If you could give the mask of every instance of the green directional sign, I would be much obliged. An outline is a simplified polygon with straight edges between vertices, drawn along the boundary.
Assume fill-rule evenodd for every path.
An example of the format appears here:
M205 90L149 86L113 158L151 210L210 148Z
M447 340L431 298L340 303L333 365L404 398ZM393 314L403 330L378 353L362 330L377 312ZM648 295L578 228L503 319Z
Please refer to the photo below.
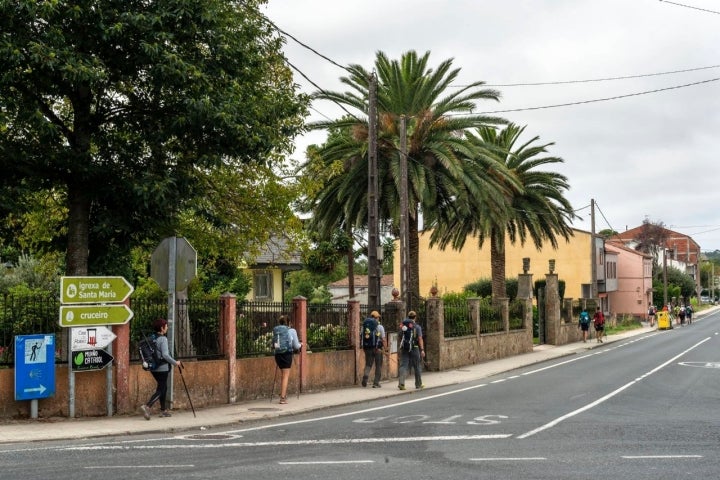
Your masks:
M123 304L115 304L111 305L60 305L60 319L59 324L63 327L83 327L88 326L119 325L127 323L133 317L133 313L130 308Z
M113 361L115 358L104 350L99 349L74 352L72 355L72 371L78 371L99 370L103 369Z
M122 303L131 295L134 290L133 286L124 278L120 276L96 277L72 276L61 277L61 303L66 304L88 304L111 303Z

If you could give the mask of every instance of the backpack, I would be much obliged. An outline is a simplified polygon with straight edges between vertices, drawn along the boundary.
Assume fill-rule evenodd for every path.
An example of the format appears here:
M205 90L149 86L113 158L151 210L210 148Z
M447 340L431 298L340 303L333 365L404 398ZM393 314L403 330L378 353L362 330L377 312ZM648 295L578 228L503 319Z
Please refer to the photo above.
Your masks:
M292 344L289 332L289 327L286 325L278 325L273 328L273 346L275 354L279 354L286 353L292 351Z
M590 322L590 318L588 313L586 312L588 311L582 311L580 315L579 320L580 324L584 325L588 325Z
M147 371L156 369L157 367L166 362L159 349L157 343L157 335L154 333L149 337L143 333L143 338L138 343L138 348L141 360L142 360L142 368Z
M382 339L380 331L378 329L378 321L374 318L370 317L365 319L362 325L361 332L362 348L365 349L382 348Z
M411 350L417 341L416 336L416 330L414 322L409 320L404 320L403 323L401 333L401 340L400 349L407 352Z
M599 311L595 313L594 319L594 323L595 327L600 327L604 326L605 321L603 313Z

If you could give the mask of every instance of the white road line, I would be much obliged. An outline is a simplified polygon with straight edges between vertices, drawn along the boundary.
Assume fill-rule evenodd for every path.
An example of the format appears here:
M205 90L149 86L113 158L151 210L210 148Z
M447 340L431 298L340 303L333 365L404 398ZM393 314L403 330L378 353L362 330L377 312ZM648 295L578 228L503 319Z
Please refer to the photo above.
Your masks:
M488 457L486 458L470 458L467 460L472 461L484 462L487 461L533 461L548 460L544 457Z
M106 445L65 447L58 450L73 451L132 450L160 450L183 449L205 449L228 448L260 447L275 446L301 446L324 445L388 443L396 443L444 441L493 440L511 438L511 434L483 434L478 435L451 435L407 437L359 438L352 439L344 438L337 438L306 440L290 440L205 444L165 444L124 446L118 445Z
M635 384L640 380L656 372L675 361L692 350L711 339L708 337L655 368L646 373L641 377L626 384L612 392L585 406L560 417L542 426L518 436L517 439L524 439L555 426L565 420L597 406Z
M89 470L97 469L99 470L116 469L149 469L160 468L164 469L181 468L195 468L195 464L189 464L183 465L174 464L170 465L113 465L91 466L86 466L82 468Z
M355 464L372 463L376 463L372 460L355 460L353 461L307 461L303 462L295 461L290 461L278 462L279 465L323 465L327 464L331 465L340 464Z
M648 455L646 456L623 456L620 458L627 459L689 459L704 458L700 455Z

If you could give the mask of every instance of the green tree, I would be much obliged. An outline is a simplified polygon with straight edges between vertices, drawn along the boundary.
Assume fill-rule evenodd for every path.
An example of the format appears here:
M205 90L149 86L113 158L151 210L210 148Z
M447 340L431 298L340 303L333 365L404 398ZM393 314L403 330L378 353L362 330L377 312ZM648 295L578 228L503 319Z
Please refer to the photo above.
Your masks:
M270 165L278 153L291 151L292 136L301 130L306 101L298 94L281 52L282 42L258 10L263 1L227 2L221 0L149 2L135 0L103 2L57 0L52 2L20 1L0 3L0 160L4 174L0 180L0 203L6 203L18 191L53 190L64 197L67 210L66 265L68 275L86 274L103 255L127 254L133 245L179 232L179 213L212 190L199 176L220 168L234 168L246 164Z
M448 91L461 70L452 68L452 60L445 60L435 68L429 67L430 51L419 57L413 50L403 54L399 60L391 60L382 52L377 53L375 63L378 79L378 203L381 228L397 233L400 215L400 123L402 115L407 118L408 171L409 285L412 301L419 299L418 244L419 214L429 216L453 203L459 192L467 190L488 197L500 188L496 178L479 176L465 170L472 148L460 133L483 125L505 122L501 119L472 113L478 100L499 100L499 92L481 87L485 82L476 82ZM303 167L308 171L326 170L335 173L308 199L314 216L313 223L318 230L331 231L348 225L355 229L366 230L368 217L368 125L367 118L370 71L357 64L348 67L349 75L340 79L352 91L346 92L317 92L313 98L332 101L356 112L336 120L322 121L309 126L314 129L327 129L333 133Z
M558 173L538 169L544 166L564 162L560 157L544 156L552 143L537 145L537 136L524 143L518 143L525 128L511 123L500 131L490 127L479 128L476 135L468 134L469 140L479 149L477 158L481 159L485 168L487 156L494 158L511 172L516 182L507 185L505 207L501 210L481 199L470 197L468 207L447 211L456 218L438 224L431 237L431 245L437 243L444 249L450 243L454 249L461 249L470 234L477 236L480 248L489 237L490 245L492 288L493 298L506 297L505 258L505 246L506 236L513 245L519 241L522 246L529 238L539 250L546 242L556 249L558 245L558 237L567 239L573 234L569 223L575 216L571 205L564 195L564 191L569 188L566 177Z

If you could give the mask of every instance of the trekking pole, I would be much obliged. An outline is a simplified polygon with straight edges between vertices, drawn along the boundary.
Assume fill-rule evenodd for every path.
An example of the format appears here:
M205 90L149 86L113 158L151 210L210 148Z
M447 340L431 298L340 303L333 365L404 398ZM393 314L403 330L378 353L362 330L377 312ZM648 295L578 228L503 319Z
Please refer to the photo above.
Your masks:
M190 397L189 393L184 377L182 370L183 370L181 366L179 366L178 369L180 373L186 394L193 413L193 416L196 417L196 413Z
M301 352L302 346L301 347L298 351L298 379L297 394L297 398L299 401L301 390L301 386L302 364L302 356Z
M276 363L276 367L274 377L273 384L270 397L270 403L272 403L272 397L273 397L276 380L277 379L278 367Z

